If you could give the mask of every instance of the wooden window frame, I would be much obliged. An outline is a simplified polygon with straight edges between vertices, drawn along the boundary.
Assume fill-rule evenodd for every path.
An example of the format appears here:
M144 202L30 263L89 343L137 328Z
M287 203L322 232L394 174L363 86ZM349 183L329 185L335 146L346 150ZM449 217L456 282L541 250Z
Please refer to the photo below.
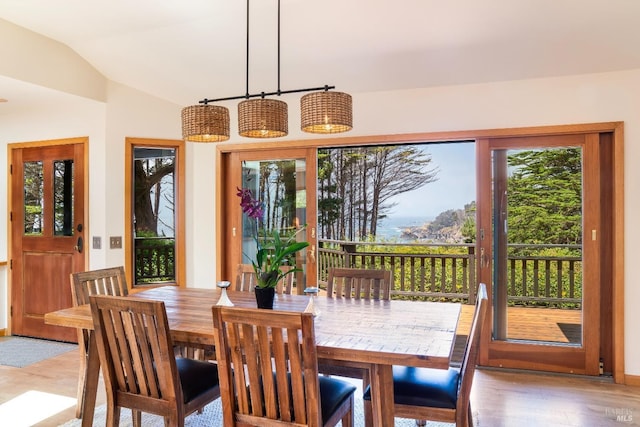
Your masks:
M175 198L175 276L175 286L186 287L186 246L185 203L185 142L181 140L138 138L126 137L125 142L125 228L124 234L125 267L127 282L130 289L145 288L163 285L167 285L167 283L136 286L134 282L133 265L133 187L133 152L135 147L158 147L175 149L175 166L174 177L176 181L174 198Z

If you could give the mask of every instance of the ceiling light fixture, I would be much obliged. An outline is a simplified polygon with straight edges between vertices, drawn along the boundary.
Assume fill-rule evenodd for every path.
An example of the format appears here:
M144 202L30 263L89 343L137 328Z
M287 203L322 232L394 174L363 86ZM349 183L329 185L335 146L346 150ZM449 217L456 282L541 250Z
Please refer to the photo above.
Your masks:
M247 0L246 35L246 91L244 95L212 99L202 99L198 105L186 107L182 110L182 122L183 138L188 141L201 142L221 142L229 139L229 113L227 107L208 105L216 102L243 99L238 105L238 129L241 136L255 138L272 138L286 136L288 132L288 108L286 102L265 97L270 96L304 92L314 92L301 97L301 129L306 132L323 134L344 132L352 129L352 100L350 95L340 92L329 92L336 86L328 86L290 90L280 90L280 0L278 0L277 80L277 91L249 94L249 0Z

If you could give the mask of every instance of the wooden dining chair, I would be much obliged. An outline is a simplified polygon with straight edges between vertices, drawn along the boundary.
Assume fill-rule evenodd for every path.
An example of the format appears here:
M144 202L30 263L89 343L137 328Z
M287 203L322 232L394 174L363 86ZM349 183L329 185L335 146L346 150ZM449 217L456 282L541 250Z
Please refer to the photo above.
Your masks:
M389 300L392 285L391 272L387 270L379 269L337 268L331 268L328 270L327 289L327 296L331 297L361 299Z
M257 280L253 266L249 264L239 264L237 268L236 279L234 290L239 291L245 291L252 292L257 284ZM293 290L294 273L288 274L278 282L276 289L276 294L292 294ZM281 266L280 268L283 273L289 271L294 268L291 266Z
M71 273L70 277L71 283L72 302L74 306L89 304L89 297L92 295L103 295L126 296L128 292L124 267L115 267L82 272ZM89 330L78 328L78 340L80 359L79 375L77 396L76 417L80 419L84 403L84 397L88 378L87 373L88 349L91 331Z
M467 427L472 424L472 415L470 403L470 394L479 352L479 344L482 326L486 317L488 301L485 284L480 283L478 290L474 314L471 327L466 344L460 369L453 368L445 369L435 369L401 366L393 366L393 387L395 416L417 420L417 425L426 426L426 420L453 423L458 427ZM369 386L364 392L365 426L372 426L372 413L370 391Z
M381 269L335 268L328 269L327 292L327 296L334 298L373 300L390 300L390 295L392 284L390 271ZM333 363L331 364L322 364L319 368L321 373L328 375L337 375L361 379L364 387L368 386L370 381L369 370L357 364L353 364L346 362ZM348 323L344 326L348 329Z
M133 410L133 426L140 426L142 411L165 417L165 426L184 427L184 418L220 396L217 365L208 362L174 356L173 345L164 302L127 297L107 296L90 296L90 303L100 362L106 388L107 404L106 426L119 426L120 409L124 407Z
M318 371L313 317L312 313L288 312L260 309L213 306L213 322L216 333L216 350L220 381L224 426L311 426L334 426L342 420L342 427L352 427L354 422L354 394L356 387L342 380L319 376Z
M128 296L128 289L124 266L115 267L72 273L70 273L72 300L74 306L89 304L89 296L96 295ZM84 403L84 399L88 378L87 373L88 351L90 335L93 331L78 328L78 340L80 360L76 412L76 417L80 419ZM197 346L192 344L174 343L175 355L201 360L215 359L214 350L205 345Z

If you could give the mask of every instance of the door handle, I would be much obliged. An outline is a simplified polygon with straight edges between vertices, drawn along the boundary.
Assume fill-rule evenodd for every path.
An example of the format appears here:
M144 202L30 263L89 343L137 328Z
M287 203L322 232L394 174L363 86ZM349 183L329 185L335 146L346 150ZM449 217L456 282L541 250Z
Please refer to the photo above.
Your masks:
M78 253L82 253L83 249L83 239L80 235L77 240L77 244L74 247L74 251L75 249Z

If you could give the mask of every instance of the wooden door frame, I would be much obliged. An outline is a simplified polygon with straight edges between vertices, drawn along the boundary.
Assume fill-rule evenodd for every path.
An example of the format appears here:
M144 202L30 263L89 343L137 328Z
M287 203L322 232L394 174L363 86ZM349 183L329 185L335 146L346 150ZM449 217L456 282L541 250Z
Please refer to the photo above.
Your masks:
M12 298L13 274L11 266L11 261L14 257L11 244L12 238L11 210L12 190L11 164L13 156L13 150L32 148L41 148L59 145L72 145L81 144L83 151L84 172L83 175L84 186L83 193L84 205L83 232L85 237L90 236L89 209L89 137L77 137L71 138L14 143L7 144L7 243L7 252L9 263L7 278L7 327L6 334L11 336L12 322L11 310ZM84 266L89 265L89 250L85 250L83 260ZM88 248L87 239L85 238L85 247Z
M215 210L222 213L216 215L216 233L218 237L216 241L216 281L223 280L229 280L236 274L235 266L241 263L241 258L233 251L230 259L226 259L222 256L229 253L228 248L232 248L235 243L233 233L228 230L241 230L241 212L236 193L236 187L225 178L229 176L240 177L241 173L239 166L241 160L236 157L249 153L253 160L268 160L277 157L277 152L282 152L283 150L271 144L267 149L256 151L237 150L225 152L217 151L216 182L216 206L222 206L225 211ZM286 150L286 159L305 159L305 187L315 192L316 185L317 165L316 154L311 155L308 147L295 147ZM311 226L306 228L306 240L311 246L307 249L317 253L317 238L316 227ZM316 203L307 203L306 219L317 218L317 208ZM317 277L317 262L307 260L307 277ZM218 183L226 184L221 187ZM232 201L227 204L226 200Z
M488 285L488 292L493 312L492 320L483 331L484 349L482 363L491 366L531 369L598 376L599 372L598 362L601 344L600 327L600 291L609 281L601 281L600 256L603 252L598 248L607 243L599 237L608 232L600 228L601 199L600 194L600 175L606 175L607 171L601 170L599 134L595 133L573 133L564 135L543 135L534 137L483 139L478 145L478 156L481 160L482 180L478 181L478 205L482 205L478 220L478 241L483 258L478 280ZM580 346L554 345L538 342L511 340L504 336L500 338L503 324L506 320L506 310L496 311L497 307L506 306L506 299L497 304L492 295L496 285L492 263L495 259L495 247L493 222L496 213L491 211L496 189L499 185L506 184L506 155L503 161L504 171L497 180L492 173L496 157L495 150L524 150L540 148L558 148L579 146L583 161L582 180L584 184L581 199L584 208L582 228L583 236L582 249L583 292L581 329L584 335ZM597 239L587 238L592 235L587 230L597 230Z
M237 151L258 151L272 149L276 147L281 149L298 148L322 148L367 145L391 145L426 142L449 142L474 140L478 142L484 139L504 137L517 137L566 134L573 133L595 133L612 132L612 144L611 163L613 171L611 178L613 191L611 195L611 202L613 213L611 228L612 268L612 287L611 306L618 308L612 312L612 327L610 332L612 337L612 373L615 383L625 383L624 360L624 136L624 121L512 128L432 132L344 137L333 137L275 142L267 141L240 143L222 143L217 145L216 159L215 192L216 213L215 222L217 239L216 254L216 271L219 278L221 272L224 249L223 233L224 219L221 210L228 190L224 184L225 167L222 154ZM478 168L478 183L483 172ZM481 364L483 349L487 346L481 346ZM491 321L491 316L487 316L487 321ZM485 325L484 330L491 330Z

